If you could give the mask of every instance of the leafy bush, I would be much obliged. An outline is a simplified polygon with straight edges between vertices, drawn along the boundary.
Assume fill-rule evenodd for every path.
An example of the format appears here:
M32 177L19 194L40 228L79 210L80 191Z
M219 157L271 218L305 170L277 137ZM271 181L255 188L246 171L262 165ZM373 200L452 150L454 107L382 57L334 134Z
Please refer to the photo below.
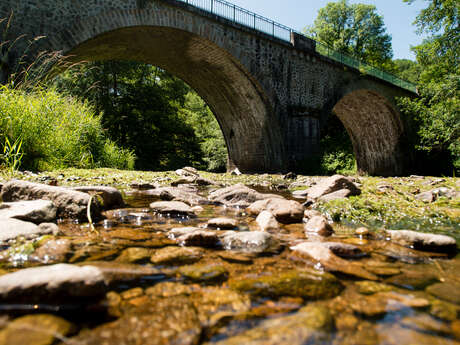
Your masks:
M135 157L131 151L117 149L114 144L107 140L102 129L100 116L96 116L92 107L86 103L82 103L71 97L61 95L54 90L38 89L28 93L24 91L3 87L0 93L0 130L10 142L15 142L17 138L22 137L22 149L23 155L21 163L21 169L40 170L50 170L68 167L88 168L105 166L125 168L133 168Z

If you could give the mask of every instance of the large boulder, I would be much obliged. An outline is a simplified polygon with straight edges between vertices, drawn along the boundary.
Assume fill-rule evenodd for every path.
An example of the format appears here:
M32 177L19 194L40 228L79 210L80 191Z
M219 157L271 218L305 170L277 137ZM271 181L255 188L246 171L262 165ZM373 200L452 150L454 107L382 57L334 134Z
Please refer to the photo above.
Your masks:
M208 197L210 201L217 203L222 204L233 207L238 207L245 208L256 201L265 199L270 198L283 198L277 195L271 194L266 194L260 193L252 189L247 187L242 184L237 184L235 185L219 189L210 193Z
M97 194L103 199L103 203L104 209L112 209L121 207L125 206L125 204L121 192L117 189L113 187L103 186L82 186L80 187L74 187L71 189L78 191L90 194Z
M57 212L56 216L60 218L75 218L81 220L87 220L87 207L90 201L90 195L82 192L76 191L66 188L39 184L26 181L16 180L11 180L5 184L2 190L1 197L4 202L11 202L23 200L33 200L42 199L52 201L57 208ZM96 198L92 198L91 211L94 219L100 217L100 206Z
M49 223L43 223L39 226L30 222L27 222L12 218L8 219L0 219L0 243L3 243L18 237L33 238L37 236L47 234L53 232L56 226L49 226L48 227Z
M324 196L344 189L349 191L347 192L340 192L344 194L339 194L339 196L345 195L352 196L361 194L361 191L357 185L353 182L351 178L340 175L335 175L322 180L318 184L308 189L306 192L308 199L316 200Z
M30 201L8 202L0 203L0 219L5 218L13 218L26 221L32 222L38 224L45 222L55 221L56 217L57 209L55 205L51 201L47 200L34 200Z
M452 237L444 235L440 235L434 234L424 233L408 230L387 230L386 233L390 240L403 246L409 247L413 248L417 250L437 252L449 253L457 251L457 247L456 240Z
M270 198L268 199L260 200L253 203L247 208L247 212L252 215L259 215L263 211L268 211L272 213L276 220L284 224L301 223L304 215L304 208L301 204L296 201L283 199L284 198Z

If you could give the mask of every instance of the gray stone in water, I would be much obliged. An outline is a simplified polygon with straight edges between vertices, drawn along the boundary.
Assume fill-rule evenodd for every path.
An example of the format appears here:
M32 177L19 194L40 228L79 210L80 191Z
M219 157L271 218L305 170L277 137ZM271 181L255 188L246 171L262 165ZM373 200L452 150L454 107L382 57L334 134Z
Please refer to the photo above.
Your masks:
M38 226L32 223L19 220L12 218L10 219L0 219L0 243L3 243L21 236L27 238L33 238L40 235L48 234L53 232L55 228L51 226L48 226L48 223L43 223L43 225Z
M162 187L149 191L149 195L154 195L159 196L162 200L167 201L178 201L186 203L192 206L209 204L210 202L205 198L197 194L188 191L183 188L173 187Z
M47 200L34 200L30 201L7 202L0 204L0 218L13 218L26 221L32 222L38 224L45 222L49 222L56 219L57 208L51 201Z
M96 193L102 197L104 209L112 209L125 206L121 192L117 189L113 187L103 186L82 186L80 187L74 187L71 189L78 191L91 194L92 193Z
M179 215L183 215L191 217L195 217L196 216L191 207L183 202L177 201L163 201L159 202L154 202L150 204L150 208L154 211L162 214Z
M360 248L354 245L338 242L322 242L322 245L328 248L336 255L345 258L357 258L362 257L366 255Z
M39 199L50 200L57 208L57 217L68 218L76 218L82 220L87 220L87 207L91 197L88 194L66 188L52 186L17 180L11 180L5 184L2 190L1 197L4 202L12 202L22 200L35 200ZM93 198L91 208L93 220L100 216L100 207L96 199Z
M283 199L284 198L267 198L269 199L260 200L253 203L247 208L247 212L253 215L257 215L264 211L268 211L273 214L277 221L284 224L298 223L302 222L303 217L304 213L304 208L301 204L296 201Z
M413 248L417 250L438 252L449 253L457 251L457 247L456 240L452 237L444 235L431 234L418 232L409 230L387 230L386 233L390 240L401 245Z
M222 238L222 242L225 249L230 250L234 250L246 252L250 252L259 253L267 251L277 246L277 241L269 233L262 231L240 232L236 232L230 231Z

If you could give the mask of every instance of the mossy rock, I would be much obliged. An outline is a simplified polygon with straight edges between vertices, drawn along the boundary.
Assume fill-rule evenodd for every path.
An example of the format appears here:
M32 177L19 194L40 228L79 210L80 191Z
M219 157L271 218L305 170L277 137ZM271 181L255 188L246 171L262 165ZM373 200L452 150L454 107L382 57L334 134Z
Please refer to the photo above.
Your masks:
M311 270L291 270L280 274L240 280L232 281L229 284L232 289L243 292L247 292L253 295L262 297L277 298L284 296L297 297L301 297L305 299L325 299L335 297L343 290L343 286L336 277L329 273L323 273Z

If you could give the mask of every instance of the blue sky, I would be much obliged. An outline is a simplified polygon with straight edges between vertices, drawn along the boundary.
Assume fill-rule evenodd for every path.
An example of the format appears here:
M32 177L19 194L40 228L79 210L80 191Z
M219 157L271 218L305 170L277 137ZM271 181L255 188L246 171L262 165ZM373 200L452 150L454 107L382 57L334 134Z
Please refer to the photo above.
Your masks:
M393 43L394 58L404 58L415 60L415 56L410 50L410 46L417 45L422 41L422 37L415 34L416 28L412 24L420 10L427 6L427 2L421 0L415 1L411 6L405 3L401 0L348 0L352 3L363 3L375 5L379 14L383 15L387 30L392 35ZM333 0L228 0L230 2L300 31L306 26L313 24L315 18L319 9L323 7Z

